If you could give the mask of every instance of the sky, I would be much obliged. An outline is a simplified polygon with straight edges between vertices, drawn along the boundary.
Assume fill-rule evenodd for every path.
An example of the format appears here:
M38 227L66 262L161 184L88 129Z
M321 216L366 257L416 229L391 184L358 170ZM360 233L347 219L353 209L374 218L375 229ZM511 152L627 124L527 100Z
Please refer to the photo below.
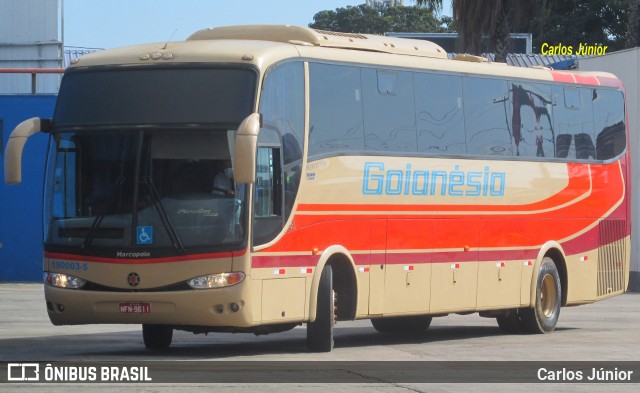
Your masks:
M366 0L189 0L60 0L64 5L64 45L70 47L111 48L142 43L184 40L193 33L204 28L230 25L249 24L286 24L306 26L313 21L313 16L319 11L363 4ZM405 0L405 5L415 5L415 0ZM445 0L444 14L450 14L446 4L451 2Z

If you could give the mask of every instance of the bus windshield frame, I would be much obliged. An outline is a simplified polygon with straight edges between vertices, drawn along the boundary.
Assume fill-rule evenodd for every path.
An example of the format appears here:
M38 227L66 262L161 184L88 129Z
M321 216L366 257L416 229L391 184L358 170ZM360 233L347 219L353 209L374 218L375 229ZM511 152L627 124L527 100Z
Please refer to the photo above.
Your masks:
M112 257L134 254L144 258L241 250L247 247L248 187L233 182L233 158L235 130L244 117L252 113L255 104L257 72L249 67L163 67L130 67L89 69L72 72L64 77L55 114L49 153L45 202L45 250L50 251Z

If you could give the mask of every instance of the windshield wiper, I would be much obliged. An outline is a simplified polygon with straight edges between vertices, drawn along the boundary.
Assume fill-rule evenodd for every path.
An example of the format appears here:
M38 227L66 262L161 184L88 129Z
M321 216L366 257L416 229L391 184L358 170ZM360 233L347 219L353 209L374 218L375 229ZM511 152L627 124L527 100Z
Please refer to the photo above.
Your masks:
M92 241L95 235L96 230L101 224L104 218L111 210L117 199L118 194L116 191L120 189L125 181L125 176L121 176L117 178L115 183L109 194L107 202L104 209L94 219L86 237L85 238L81 246L81 250L86 251L88 247Z
M158 192L150 176L146 176L143 180L143 182L147 187L151 196L154 206L156 209L164 227L168 234L175 248L179 251L184 252L185 250L178 235L167 214L165 210Z

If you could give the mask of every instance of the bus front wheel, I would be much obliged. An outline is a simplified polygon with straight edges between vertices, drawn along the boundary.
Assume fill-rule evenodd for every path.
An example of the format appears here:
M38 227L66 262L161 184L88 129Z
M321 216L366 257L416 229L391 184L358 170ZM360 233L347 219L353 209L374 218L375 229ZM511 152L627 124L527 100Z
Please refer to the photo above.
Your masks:
M333 289L333 277L331 265L326 265L321 274L318 292L316 320L307 324L307 345L310 350L316 352L330 352L334 345L333 330L335 323L335 308L336 302L335 293Z
M561 284L559 274L556 266L553 260L546 256L543 260L538 273L536 289L535 304L533 308L521 309L522 322L524 330L530 333L549 333L555 329L559 316L561 304Z
M162 325L150 325L144 324L143 326L142 324L143 340L146 348L151 349L165 349L169 347L172 341L173 330L170 326Z

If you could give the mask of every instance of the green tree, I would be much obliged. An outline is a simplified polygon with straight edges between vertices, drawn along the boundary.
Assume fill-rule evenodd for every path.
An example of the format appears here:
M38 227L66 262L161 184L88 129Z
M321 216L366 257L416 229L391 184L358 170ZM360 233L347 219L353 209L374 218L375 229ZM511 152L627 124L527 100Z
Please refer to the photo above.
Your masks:
M434 16L432 11L427 9L414 7L406 7L398 6L398 7L389 7L383 15L388 24L388 31L399 32L446 32L446 28L443 26L444 22Z
M452 21L459 35L457 47L459 51L478 55L485 50L494 52L495 60L505 62L508 50L508 40L510 32L528 30L530 26L531 17L537 14L544 15L548 2L547 0L522 0L518 1L500 0L452 0L453 19ZM442 0L416 0L417 4L441 11ZM489 37L490 45L488 49L481 46L483 36Z
M609 46L608 51L623 49L628 36L627 29L627 24L630 7L635 0L556 0L551 3L551 11L546 20L539 24L541 28L533 39L533 46L534 52L539 51L541 45L546 42L551 45L556 45L560 43L576 47L581 43L595 44L597 43Z
M387 32L445 32L449 31L445 25L450 21L446 17L443 21L435 16L432 9L421 7L390 7L374 8L362 5L322 11L315 14L313 23L309 24L311 28L341 32L348 32L370 34L383 34Z
M309 27L317 29L341 32L347 32L371 34L382 34L386 29L387 23L380 13L375 9L362 4L358 6L350 6L343 8L337 8L335 11L331 10L320 11L314 15L314 22L309 25Z
M628 18L627 27L628 35L626 41L625 48L632 48L638 46L640 43L640 0L630 0L629 9L629 14Z
M627 47L637 46L640 33L638 10L639 0L521 0L517 1L501 0L452 0L453 26L459 35L458 44L458 51L476 54L486 51L493 51L497 61L503 61L506 57L509 32L525 32L533 34L533 50L538 51L542 43L556 44L561 43L574 46L586 42L590 44L598 43L609 46L609 50L621 49L626 43ZM440 10L442 6L442 0L416 0L417 4ZM490 47L486 48L481 47L482 36L490 37Z

